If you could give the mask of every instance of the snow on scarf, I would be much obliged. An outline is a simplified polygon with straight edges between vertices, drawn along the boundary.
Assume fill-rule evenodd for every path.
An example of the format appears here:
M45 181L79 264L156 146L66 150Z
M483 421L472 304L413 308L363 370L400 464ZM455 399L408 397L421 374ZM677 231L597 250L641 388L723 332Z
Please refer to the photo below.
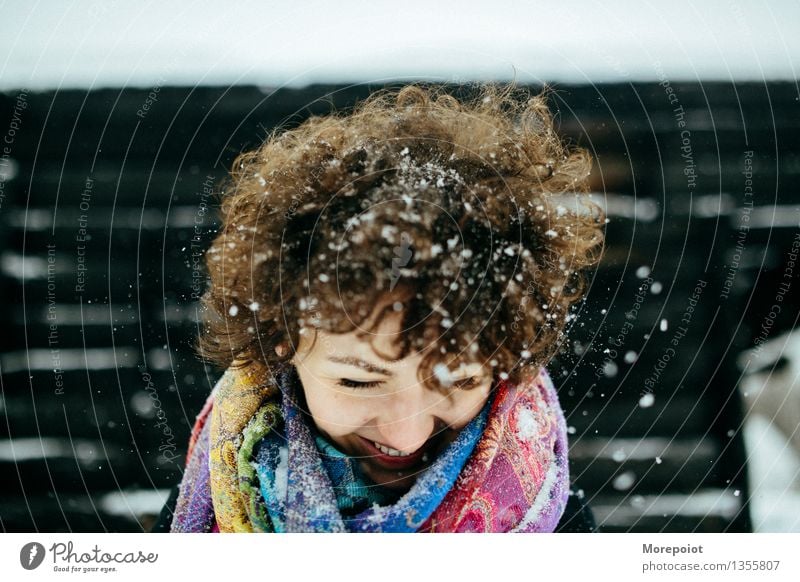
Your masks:
M333 470L295 403L299 382L294 368L273 375L257 363L245 369L228 369L216 385L197 417L191 434L185 469L170 531L176 532L554 532L567 503L569 478L566 423L552 382L544 366L516 386L500 380L483 408L398 500L386 505L372 499L372 505L345 519L344 499L352 504L354 500L338 493L355 484L344 482L343 474L353 476L352 472Z

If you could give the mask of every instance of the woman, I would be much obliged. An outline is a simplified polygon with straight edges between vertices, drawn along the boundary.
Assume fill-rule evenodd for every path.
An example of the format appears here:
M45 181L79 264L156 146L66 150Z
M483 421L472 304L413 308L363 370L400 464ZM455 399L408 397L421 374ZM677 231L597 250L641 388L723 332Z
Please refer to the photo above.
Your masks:
M555 133L544 96L486 84L473 99L461 101L439 90L416 85L375 93L348 115L314 116L295 129L272 135L260 148L240 155L222 192L223 227L206 255L211 284L202 301L207 317L199 343L201 355L226 370L196 420L169 530L177 532L464 532L546 532L570 530L575 522L592 523L589 510L570 503L566 423L545 365L564 342L564 331L585 288L584 269L596 263L602 250L604 215L586 196L591 159L584 149L566 147Z

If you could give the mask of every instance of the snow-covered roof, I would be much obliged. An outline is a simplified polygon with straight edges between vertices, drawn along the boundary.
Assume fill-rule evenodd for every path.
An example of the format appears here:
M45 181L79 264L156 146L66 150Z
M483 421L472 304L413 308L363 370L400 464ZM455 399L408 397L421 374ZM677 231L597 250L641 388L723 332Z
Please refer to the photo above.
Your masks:
M118 2L103 0L4 2L0 34L0 89L83 88L212 84L251 84L269 86L301 86L316 82L354 83L420 79L460 82L485 79L587 83L642 80L753 80L796 79L800 53L800 3L795 1L745 2L738 0L624 2L620 0L565 2L558 0L472 2L468 0L383 2L340 0L336 2L276 2L205 0Z

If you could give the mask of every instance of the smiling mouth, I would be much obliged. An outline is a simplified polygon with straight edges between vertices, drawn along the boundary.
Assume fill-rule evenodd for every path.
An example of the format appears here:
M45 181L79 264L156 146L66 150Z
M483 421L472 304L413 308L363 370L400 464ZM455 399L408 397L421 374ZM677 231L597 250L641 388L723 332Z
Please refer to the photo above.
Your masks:
M404 453L401 451L392 448L377 442L378 441L373 441L373 445L384 453L390 456L404 457L413 455L415 453Z
M359 438L367 450L368 456L367 460L372 461L384 468L391 469L407 469L428 462L432 454L432 447L435 441L428 441L421 447L411 454L403 454L399 451L386 447L375 441L369 440L359 435Z

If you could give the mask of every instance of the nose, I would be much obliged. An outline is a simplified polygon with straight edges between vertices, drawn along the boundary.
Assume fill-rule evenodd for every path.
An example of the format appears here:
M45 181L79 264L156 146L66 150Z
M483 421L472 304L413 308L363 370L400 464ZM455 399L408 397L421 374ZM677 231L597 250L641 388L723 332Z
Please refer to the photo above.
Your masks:
M378 416L378 422L377 429L380 434L379 443L405 453L413 453L426 443L428 439L432 437L437 424L433 409L428 405L424 387L417 385L401 389L387 397L388 401L383 404L383 411Z

